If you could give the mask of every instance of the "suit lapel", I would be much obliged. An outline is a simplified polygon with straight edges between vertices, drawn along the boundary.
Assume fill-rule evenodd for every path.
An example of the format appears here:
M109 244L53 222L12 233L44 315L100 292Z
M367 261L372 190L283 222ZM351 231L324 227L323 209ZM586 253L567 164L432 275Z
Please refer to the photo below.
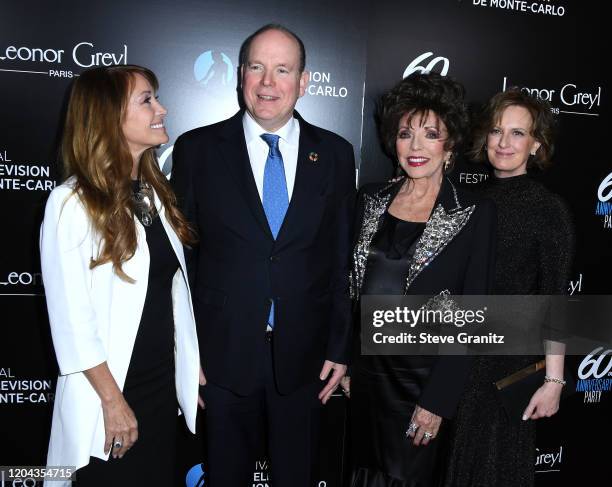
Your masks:
M449 180L444 178L439 195L431 215L421 236L418 241L410 266L406 281L405 294L417 277L444 249L459 233L468 222L476 206L462 207L457 196L455 188Z
M353 247L353 259L352 266L349 277L350 283L350 294L352 299L358 299L363 282L371 243L382 222L384 214L397 194L405 179L401 179L400 181L386 185L386 186L372 195L364 194L364 207L362 220L358 235Z
M476 206L462 207L458 199L455 188L449 180L444 178L439 195L422 235L418 240L414 255L411 261L404 292L407 293L411 285L420 274L444 249L459 233L468 222ZM385 212L388 208L404 182L403 179L385 187L372 195L364 194L364 213L358 238L353 250L353 266L350 274L351 296L354 300L359 297L368 257L370 245L381 224Z
M224 159L224 164L231 172L234 180L238 186L239 192L245 199L246 203L263 232L271 239L273 238L269 226L257 188L249 158L242 123L242 119L244 112L240 111L229 120L221 132L219 151Z
M321 140L311 125L304 121L296 111L293 116L299 121L300 127L299 145L295 180L291 200L284 220L277 238L277 245L287 244L299 229L300 224L308 212L314 198L322 195L325 188L323 184L328 171L330 161L326 159L326 154L322 151Z

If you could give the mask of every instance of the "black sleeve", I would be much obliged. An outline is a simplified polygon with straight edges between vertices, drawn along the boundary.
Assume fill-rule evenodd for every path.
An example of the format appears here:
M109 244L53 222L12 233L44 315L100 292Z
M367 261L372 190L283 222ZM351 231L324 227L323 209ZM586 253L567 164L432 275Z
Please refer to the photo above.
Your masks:
M463 294L482 295L489 294L493 284L496 246L497 220L495 205L490 200L483 200L477 207L473 216L475 223L473 229L472 246L467 250L470 254L464 280ZM444 355L439 357L432 368L426 385L418 401L419 406L439 416L446 418L453 418L473 365L473 357L457 355Z
M468 265L464 280L463 289L463 295L485 295L490 294L493 288L495 273L495 266L497 246L497 211L494 203L490 200L484 199L478 206L477 210L479 213L474 230Z
M558 196L554 195L549 204L543 210L543 219L538 238L538 292L543 295L562 295L568 293L569 280L572 269L575 243L575 233L572 215L565 203ZM555 307L549 311L542 330L542 338L550 341L561 342L565 341L571 328L571 324L567 320L568 315L564 310L568 303L564 302L562 298L552 298L550 302Z
M337 186L334 225L334 229L336 234L334 251L335 255L334 260L335 264L331 278L332 308L327 351L327 359L337 363L347 364L349 359L352 331L352 322L351 303L349 295L349 277L350 261L352 249L351 244L356 190L355 185L355 165L353 147L347 142L343 141L337 154L336 181Z
M538 260L539 264L538 281L538 289L540 294L565 294L568 288L570 275L572 268L575 240L575 235L573 221L570 211L560 198L555 197L544 212L543 224L540 228L541 232L538 239Z
M188 157L193 154L188 148L190 141L186 139L184 134L176 140L173 151L172 170L170 182L177 198L178 206L196 234L199 238L200 233L197 223L197 212L194 188L194 170L195 170L193 157ZM188 270L190 286L193 290L196 278L198 251L198 241L190 247L184 248L186 262Z

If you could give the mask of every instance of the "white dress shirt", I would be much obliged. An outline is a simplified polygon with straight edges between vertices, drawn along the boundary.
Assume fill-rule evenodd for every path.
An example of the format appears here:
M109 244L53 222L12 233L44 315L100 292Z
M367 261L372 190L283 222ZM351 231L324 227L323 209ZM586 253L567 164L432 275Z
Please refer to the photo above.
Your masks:
M291 200L295 179L299 146L299 142L300 128L298 120L293 117L282 127L275 132L269 132L263 129L252 117L246 110L243 117L243 126L250 163L260 199L263 201L263 185L265 164L269 153L270 147L260 136L265 133L272 133L279 136L279 147L283 160L289 202Z

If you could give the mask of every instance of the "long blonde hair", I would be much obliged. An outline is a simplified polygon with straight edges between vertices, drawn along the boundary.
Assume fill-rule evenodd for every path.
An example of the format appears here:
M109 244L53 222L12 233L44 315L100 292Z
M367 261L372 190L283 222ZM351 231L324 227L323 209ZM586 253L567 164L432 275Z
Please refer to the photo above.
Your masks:
M131 65L92 68L84 71L75 81L70 95L62 141L61 151L66 179L71 176L75 178L74 190L84 205L94 230L101 238L102 243L99 254L91 258L90 269L111 261L117 275L128 282L134 282L122 269L122 264L134 255L137 245L137 238L134 216L133 192L130 178L133 162L122 128L130 94L137 74L144 76L154 89L158 90L158 81L153 72L143 67ZM182 242L188 244L195 242L195 236L186 220L176 206L176 198L166 178L159 168L154 148L149 148L142 155L140 162L141 177L153 187L164 207L166 217Z

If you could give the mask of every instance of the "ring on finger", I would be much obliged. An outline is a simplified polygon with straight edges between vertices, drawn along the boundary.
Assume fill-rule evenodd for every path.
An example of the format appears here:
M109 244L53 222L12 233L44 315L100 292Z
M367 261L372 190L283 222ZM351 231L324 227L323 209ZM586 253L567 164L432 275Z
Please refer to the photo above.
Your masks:
M115 440L113 444L114 448L118 449L122 447L123 445L122 441L120 440Z
M425 432L423 435L424 439L429 439L433 438L433 433L429 432Z
M406 431L406 436L416 432L416 431L419 427L419 425L413 422L412 421L409 425L407 430Z

